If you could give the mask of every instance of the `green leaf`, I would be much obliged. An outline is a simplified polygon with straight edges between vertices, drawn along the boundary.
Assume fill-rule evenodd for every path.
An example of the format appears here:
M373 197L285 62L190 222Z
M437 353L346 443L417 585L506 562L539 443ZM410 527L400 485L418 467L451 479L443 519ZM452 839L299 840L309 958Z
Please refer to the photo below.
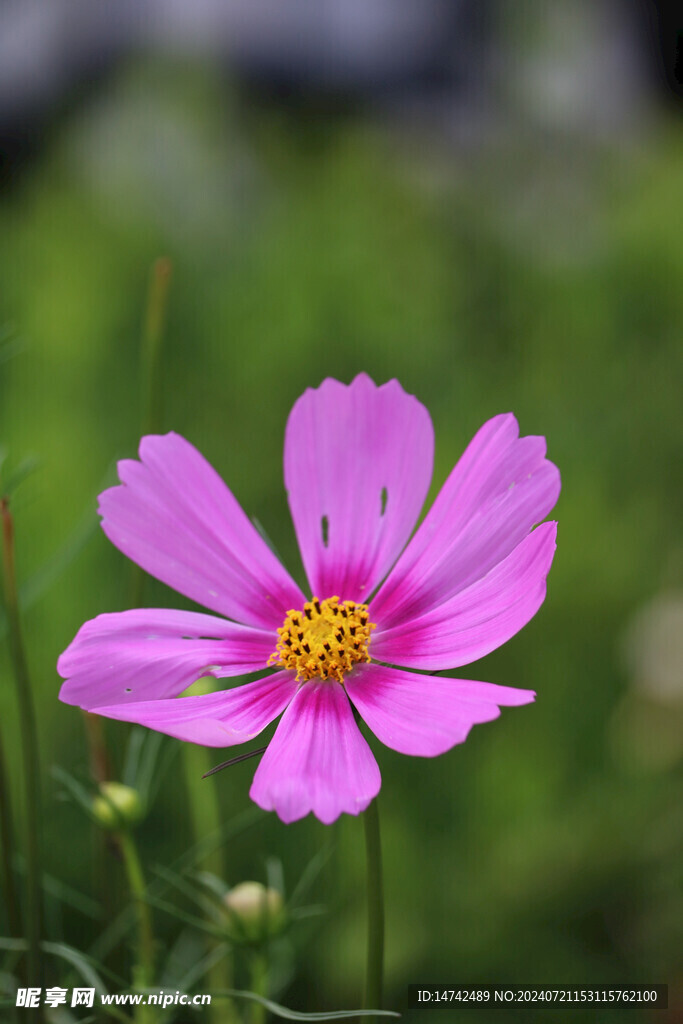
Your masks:
M364 1016L381 1016L398 1018L402 1015L394 1011L369 1009L361 1010L346 1010L323 1012L315 1012L307 1013L291 1010L263 997L251 992L240 990L227 989L213 995L223 995L233 998L240 998L258 1002L276 1016L286 1020L306 1022L336 1020L344 1020L355 1017Z
M185 852L175 863L177 870L182 871L205 858L215 849L227 843L264 818L264 812L256 806L251 806L221 827L212 833L204 837Z
M107 994L107 989L91 962L84 954L72 947L63 943L43 942L42 947L46 953L53 955L70 963L88 985L95 988L98 994Z
M43 884L45 892L59 901L77 910L84 915L94 920L99 920L102 916L102 909L98 903L54 876L43 873Z
M289 904L290 908L295 907L307 895L329 859L333 850L333 844L329 843L315 854L305 867L299 880L292 894Z
M271 538L260 521L256 516L251 516L251 521L259 534L270 549L279 561L283 562L283 559Z
M52 942L42 942L41 947L45 953L66 961L75 969L83 980L91 987L95 988L98 995L108 994L107 988L93 965L92 960L78 950L64 943ZM23 951L28 947L24 939L10 939L0 938L0 949ZM128 1016L114 1007L102 1008L117 1020L130 1024L130 1020Z
M145 742L145 737L149 730L134 724L130 731L127 746L121 778L121 781L126 785L135 789L141 755Z
M323 916L328 913L328 907L324 905L318 904L301 907L295 907L289 912L289 916L292 921L304 920L310 918Z
M166 772L177 752L179 745L168 741L164 735L135 725L130 732L122 776L123 783L137 791L145 808L150 807Z
M232 946L227 943L222 943L213 948L204 958L190 968L188 972L179 980L177 987L182 991L188 991L219 962L232 950Z
M92 810L93 798L93 794L73 776L56 764L51 770L51 773L54 778L63 784L68 793L92 821L96 821Z
M30 607L45 593L80 553L87 543L96 533L99 521L93 511L92 503L89 503L86 512L63 544L48 561L22 584L19 589L19 604L22 611ZM17 477L22 473L24 478L27 474L25 461L9 476L9 484L15 489L20 481ZM110 481L113 473L109 469L98 489L100 492ZM4 613L0 613L0 633L6 629L6 623ZM0 447L0 465L7 454Z
M214 894L217 900L222 902L229 891L230 887L226 885L224 881L210 872L203 871L195 874L194 876L197 882L207 888L210 892Z
M147 730L148 740L143 750L138 779L138 787L144 795L149 805L158 791L167 770L175 758L181 745L171 740L163 734Z
M179 909L161 898L153 896L148 896L147 901L150 905L168 914L178 920L198 930L217 938L224 938L223 934L218 927L211 927L206 920L195 916Z
M40 459L35 456L27 456L21 460L14 470L2 481L2 490L4 495L12 495L24 480L28 478L40 466Z
M28 608L45 593L81 552L85 546L96 533L98 525L98 519L94 514L93 509L89 506L86 512L60 548L49 558L45 564L34 573L21 585L19 593L20 606L23 611Z
M213 917L214 920L218 921L218 915L216 901L208 898L200 891L193 888L192 885L181 876L162 866L158 865L153 868L155 873L165 880L169 884L185 895L208 916Z

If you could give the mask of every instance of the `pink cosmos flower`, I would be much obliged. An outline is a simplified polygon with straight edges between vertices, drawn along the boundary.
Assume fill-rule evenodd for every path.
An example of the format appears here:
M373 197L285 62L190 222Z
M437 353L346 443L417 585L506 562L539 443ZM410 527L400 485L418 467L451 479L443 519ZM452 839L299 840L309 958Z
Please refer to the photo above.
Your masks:
M312 812L324 823L364 810L381 788L379 767L354 718L353 706L382 743L406 755L435 756L464 741L472 725L496 719L502 706L530 703L533 691L425 674L471 663L503 644L527 623L542 604L555 547L556 522L541 523L556 503L560 487L558 468L545 459L545 438L520 436L514 415L498 415L482 426L451 473L423 522L411 538L431 481L434 433L427 409L394 380L378 387L363 373L348 386L330 378L298 399L289 417L285 435L284 472L289 504L312 596L310 601L283 567L216 472L190 443L175 433L142 438L138 460L119 462L120 484L102 493L99 508L105 533L118 548L150 574L223 617L195 612L150 609L104 614L86 623L60 658L61 699L101 715L142 725L200 745L226 747L248 741L283 714L253 779L250 795L257 804L289 823ZM179 696L200 676L226 678L275 667L255 681L203 696Z

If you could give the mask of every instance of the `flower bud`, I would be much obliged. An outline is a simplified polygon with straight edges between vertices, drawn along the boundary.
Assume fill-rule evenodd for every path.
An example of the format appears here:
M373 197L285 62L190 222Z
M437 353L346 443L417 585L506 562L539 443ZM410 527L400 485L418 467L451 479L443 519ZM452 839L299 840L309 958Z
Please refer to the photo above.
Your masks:
M239 884L230 890L224 897L224 902L228 912L226 932L230 938L237 942L256 943L273 936L281 931L285 923L285 913L282 896L279 891L266 887L259 882L248 881Z
M94 816L98 823L108 830L120 830L130 828L139 822L144 814L138 791L119 782L104 782L99 785L100 794L94 798L91 809Z

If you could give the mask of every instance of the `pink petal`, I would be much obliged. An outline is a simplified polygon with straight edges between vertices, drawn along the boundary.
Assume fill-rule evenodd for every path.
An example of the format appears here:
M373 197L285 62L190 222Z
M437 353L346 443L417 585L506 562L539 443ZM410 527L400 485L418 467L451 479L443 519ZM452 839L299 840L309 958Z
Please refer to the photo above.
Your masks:
M348 699L341 685L335 681L313 681L303 683L283 716L256 772L250 792L251 798L265 810L274 810L286 824L312 812L325 824L331 823L343 812L356 815L365 809L379 791L381 780L378 766L354 719Z
M102 615L85 623L59 659L57 666L59 672L66 680L60 692L60 700L89 709L103 704L122 703L176 696L201 676L211 675L217 678L244 674L265 668L277 638L272 631L258 630L200 613L159 609L142 609Z
M517 422L511 413L489 420L478 432L453 470L425 519L373 601L373 619L388 628L443 603L485 575L512 551L534 526L545 518L556 503L561 488L558 469L545 458L545 438L532 436L520 438Z
M193 696L96 707L92 710L97 714L123 721L134 722L182 740L206 746L225 747L245 742L256 736L282 712L292 698L298 685L293 673L283 671L229 690L200 696Z
M337 595L342 599L364 600L385 575L410 535L424 502L431 477L433 458L433 429L428 412L416 398L405 393L396 380L378 387L363 373L348 386L327 378L317 390L308 389L297 401L288 420L285 441L285 481L296 532L312 592L321 598Z
M555 552L556 522L547 522L538 527L486 576L432 611L396 627L373 634L369 652L374 659L404 666L432 670L448 669L473 662L506 642L532 618L544 600L546 589L545 581ZM370 614L376 615L373 601Z
M372 664L357 667L344 679L347 693L368 726L385 745L404 754L429 757L438 755L466 739L472 725L494 720L500 713L498 705L518 705L533 702L535 695L532 691L504 687L491 684L418 674Z
M101 525L108 538L125 554L152 575L193 600L228 617L257 626L280 626L289 608L302 607L304 596L249 520L218 474L192 445L177 434L145 436L139 445L140 462L126 459L118 464L121 484L100 494Z

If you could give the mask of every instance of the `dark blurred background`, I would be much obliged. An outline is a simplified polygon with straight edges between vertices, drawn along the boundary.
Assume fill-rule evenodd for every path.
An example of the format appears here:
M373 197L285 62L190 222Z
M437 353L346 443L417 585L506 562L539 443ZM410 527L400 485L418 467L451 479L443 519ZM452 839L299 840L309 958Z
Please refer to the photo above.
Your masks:
M401 1010L409 982L667 983L681 991L683 727L680 444L683 295L682 11L674 5L618 0L507 3L464 0L212 0L99 3L92 0L4 0L0 5L0 429L5 476L29 457L37 462L13 498L30 659L36 686L45 788L51 936L88 950L101 930L90 826L48 774L53 763L87 779L87 749L78 712L57 702L56 658L84 619L128 603L131 568L96 528L96 493L114 480L114 459L134 454L141 430L140 336L150 265L161 255L174 264L163 363L164 427L185 434L217 467L246 509L262 523L290 568L301 572L281 481L285 416L302 390L330 374L346 381L363 369L380 382L395 376L429 407L437 430L435 493L476 428L497 412L513 410L524 433L543 433L563 476L558 550L545 605L529 627L502 649L460 675L537 689L537 704L475 729L465 745L434 761L403 758L372 743L380 762L387 898L387 1003ZM292 936L294 969L282 968L279 999L302 1010L358 1005L364 955L364 867L361 825L348 816L329 829L312 819L287 827L265 813L226 850L227 882L264 877L266 856L280 856L290 888L319 849L333 848L313 894L330 913ZM185 776L177 759L139 836L147 864L166 863L191 842ZM217 777L226 822L247 807L253 761ZM4 654L1 717L19 803L15 706ZM150 582L146 603L178 607L183 599ZM649 1020L644 1011L604 1010L591 1021ZM178 922L158 915L161 943L178 944ZM126 744L126 728L107 725L115 759ZM552 1011L525 1009L519 1020L555 1020ZM59 896L73 889L95 902L78 905Z

